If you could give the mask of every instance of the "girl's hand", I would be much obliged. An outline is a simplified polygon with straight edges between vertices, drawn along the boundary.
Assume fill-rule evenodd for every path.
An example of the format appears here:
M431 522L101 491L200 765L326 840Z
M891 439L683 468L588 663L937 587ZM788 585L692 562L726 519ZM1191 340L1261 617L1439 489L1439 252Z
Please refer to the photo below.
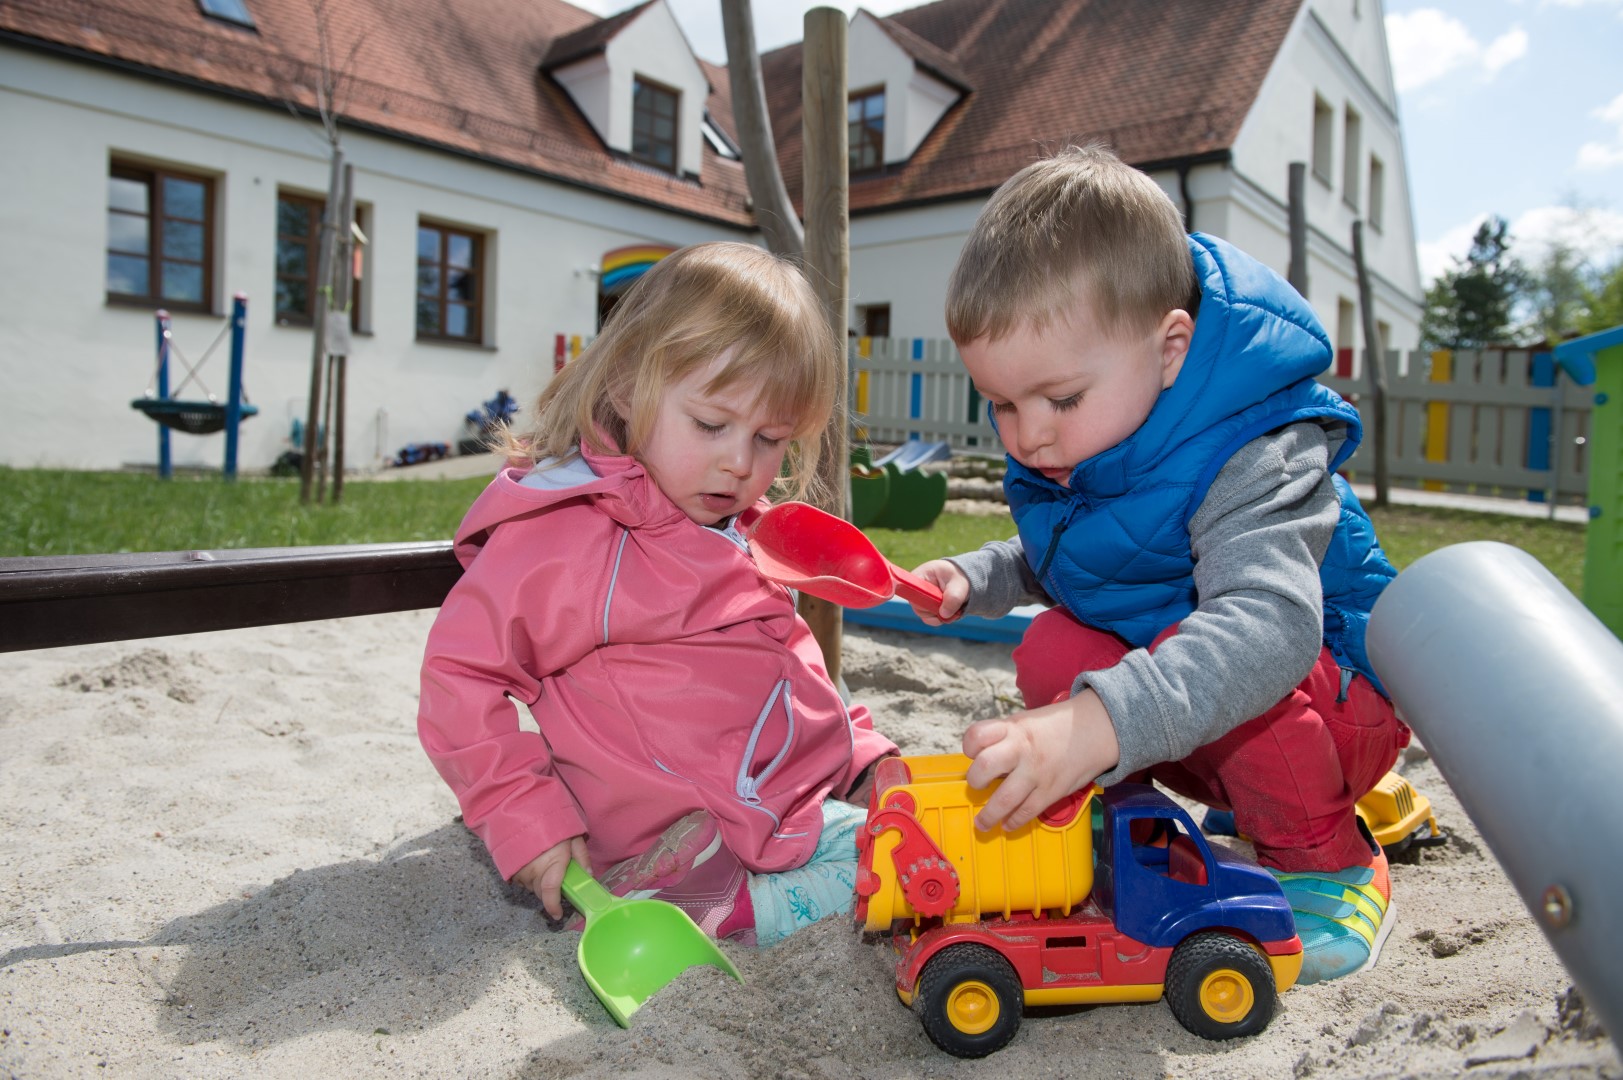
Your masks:
M555 921L562 918L561 885L568 862L572 859L590 874L591 868L584 836L576 836L554 846L513 874L512 881L532 891L541 901L548 916Z
M1001 776L1003 781L976 818L975 827L984 831L1000 826L1012 831L1035 818L1055 802L1086 785L1118 763L1120 748L1110 716L1096 693L1089 688L1078 695L1045 707L1015 713L1006 718L977 721L966 730L962 743L964 752L974 759L965 779L971 787L984 788Z
M939 559L924 563L912 572L937 586L943 592L943 600L939 611L928 610L913 602L913 610L927 625L938 626L950 621L959 615L967 601L969 590L969 579L956 564L944 559Z

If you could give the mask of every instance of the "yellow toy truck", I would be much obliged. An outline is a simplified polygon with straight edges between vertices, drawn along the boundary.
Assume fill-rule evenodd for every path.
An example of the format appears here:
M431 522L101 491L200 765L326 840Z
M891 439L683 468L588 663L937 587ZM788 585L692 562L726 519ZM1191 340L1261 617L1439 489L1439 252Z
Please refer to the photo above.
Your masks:
M1275 878L1244 856L1207 842L1182 807L1151 787L1128 784L1078 791L1020 829L979 832L972 822L993 789L971 789L964 780L970 760L959 754L888 759L876 771L875 792L859 841L856 920L861 929L890 933L897 952L896 989L938 1047L960 1057L982 1057L1004 1047L1018 1030L1024 1006L1167 1000L1176 1019L1191 1032L1212 1040L1260 1033L1272 1019L1276 995L1294 984L1302 965L1302 946L1289 908Z

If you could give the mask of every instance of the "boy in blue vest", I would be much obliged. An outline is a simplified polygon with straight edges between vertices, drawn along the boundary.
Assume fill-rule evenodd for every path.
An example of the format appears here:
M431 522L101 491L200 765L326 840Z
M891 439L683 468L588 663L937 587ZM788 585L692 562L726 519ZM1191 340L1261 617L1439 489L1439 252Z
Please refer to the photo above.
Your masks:
M1409 737L1367 661L1363 635L1372 604L1394 574L1356 497L1335 471L1359 445L1358 412L1313 379L1333 358L1330 343L1307 303L1278 275L1220 239L1185 232L1177 208L1151 179L1099 147L1071 147L1016 174L995 193L976 221L948 285L948 329L1009 453L1004 487L1019 536L919 568L946 596L932 623L966 612L996 618L1020 603L1048 603L1013 654L1026 710L972 724L962 739L975 787L1003 778L976 824L1017 828L1086 783L1147 779L1231 814L1286 890L1304 945L1304 984L1337 977L1372 964L1391 925L1387 860L1354 813L1355 803L1384 775Z

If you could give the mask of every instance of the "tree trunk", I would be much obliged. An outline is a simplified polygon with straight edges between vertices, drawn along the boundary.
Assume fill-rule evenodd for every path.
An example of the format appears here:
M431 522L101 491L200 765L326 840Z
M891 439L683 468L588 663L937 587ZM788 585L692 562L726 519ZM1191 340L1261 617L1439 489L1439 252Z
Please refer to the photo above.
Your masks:
M802 228L789 199L776 156L749 0L721 0L733 110L745 173L756 220L770 251L793 259L802 256L805 242Z

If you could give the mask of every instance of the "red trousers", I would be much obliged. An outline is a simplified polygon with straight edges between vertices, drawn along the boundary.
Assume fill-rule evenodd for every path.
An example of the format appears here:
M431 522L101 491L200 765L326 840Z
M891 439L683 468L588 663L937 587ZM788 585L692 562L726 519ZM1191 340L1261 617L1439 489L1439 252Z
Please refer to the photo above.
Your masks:
M1330 871L1370 863L1370 848L1357 829L1353 806L1392 766L1411 735L1386 699L1362 676L1352 678L1346 700L1338 701L1342 673L1327 647L1307 677L1273 707L1180 761L1157 764L1133 779L1151 779L1178 794L1234 813L1237 830L1254 842L1259 863L1286 871ZM1083 624L1057 607L1037 616L1014 651L1018 686L1029 709L1067 698L1077 673L1114 667L1132 648L1119 637ZM1150 645L1152 651L1178 630L1173 625Z

